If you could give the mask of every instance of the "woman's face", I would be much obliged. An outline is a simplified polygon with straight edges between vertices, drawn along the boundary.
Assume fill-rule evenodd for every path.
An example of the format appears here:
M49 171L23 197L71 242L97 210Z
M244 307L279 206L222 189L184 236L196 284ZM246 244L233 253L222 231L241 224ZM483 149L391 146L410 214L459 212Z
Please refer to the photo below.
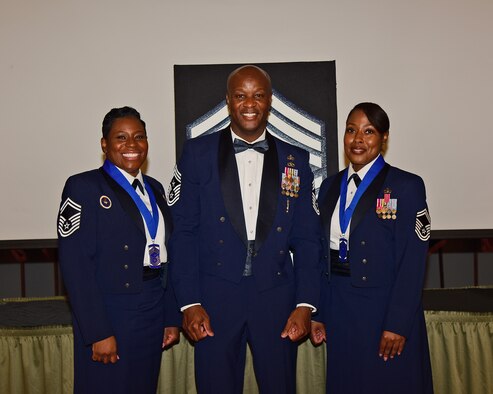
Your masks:
M374 160L380 153L384 144L388 138L388 131L381 133L371 124L363 111L359 110L355 110L350 116L347 121L344 138L344 150L347 157L351 163L354 170L358 171L367 164Z
M140 120L134 117L124 117L115 119L111 129L106 139L104 138L101 139L101 146L106 158L118 167L133 176L137 175L140 168L146 160L148 149L148 144L146 132Z

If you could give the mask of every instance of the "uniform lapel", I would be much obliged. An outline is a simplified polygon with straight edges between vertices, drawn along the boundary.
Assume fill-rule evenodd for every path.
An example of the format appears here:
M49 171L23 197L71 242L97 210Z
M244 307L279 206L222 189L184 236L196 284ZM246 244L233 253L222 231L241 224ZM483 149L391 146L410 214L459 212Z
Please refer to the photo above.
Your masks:
M281 171L279 167L277 148L274 138L266 131L266 138L270 148L264 153L264 157L259 205L256 227L255 250L258 251L264 242L272 226L276 214L279 196L280 184L279 175Z
M221 190L226 211L234 229L246 246L247 242L246 224L245 223L239 178L231 134L229 128L220 131L219 141L218 162L219 175Z
M321 202L320 207L320 212L322 221L327 239L329 240L330 238L331 221L334 210L340 195L340 187L341 179L345 171L342 171L336 175L332 183L327 191L325 196Z
M133 220L141 231L145 234L145 230L143 220L140 212L130 195L126 191L108 174L101 167L100 170L107 182L110 187L116 195L123 209Z
M359 200L357 205L351 218L351 227L350 231L352 232L356 227L362 218L369 209L375 208L377 196L382 187L389 169L389 164L385 164L385 165L366 190Z
M146 176L144 176L151 187L155 197L158 206L163 216L165 227L165 244L167 245L168 240L170 235L172 231L172 221L170 212L166 202L166 198L161 191L156 188L148 179Z

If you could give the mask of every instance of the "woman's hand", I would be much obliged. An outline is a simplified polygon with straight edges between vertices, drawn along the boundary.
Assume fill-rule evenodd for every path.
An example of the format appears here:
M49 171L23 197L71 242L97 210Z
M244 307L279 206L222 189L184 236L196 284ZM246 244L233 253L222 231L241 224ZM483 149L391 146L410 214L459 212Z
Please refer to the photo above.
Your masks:
M180 336L180 332L178 327L166 327L164 330L162 346L163 349L171 346L179 342Z
M406 340L406 338L398 334L388 331L383 331L381 337L379 349L379 357L383 357L384 361L394 358L397 353L398 357L403 351Z
M311 326L310 337L311 341L315 346L319 345L324 341L326 341L326 332L324 324L319 322L313 321L311 321Z

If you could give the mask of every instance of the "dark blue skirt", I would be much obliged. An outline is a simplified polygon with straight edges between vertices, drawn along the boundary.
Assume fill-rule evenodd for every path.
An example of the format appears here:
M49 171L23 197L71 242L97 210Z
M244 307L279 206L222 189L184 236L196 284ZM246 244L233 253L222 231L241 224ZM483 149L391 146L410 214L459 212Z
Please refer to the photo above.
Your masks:
M327 393L334 394L378 394L392 393L407 394L427 394L433 392L430 361L424 315L422 307L417 310L412 330L401 355L385 362L379 355L379 345L386 311L390 288L360 288L352 286L350 277L333 275L329 287L329 315L327 321Z
M92 348L83 344L80 332L74 318L74 393L88 394L103 393L143 393L155 394L160 370L162 349L161 350L164 328L164 291L162 287L160 278L143 282L143 289L141 293L128 295L105 295L104 299L107 309L108 315L113 327L117 342L119 361L114 364L108 364L92 361Z

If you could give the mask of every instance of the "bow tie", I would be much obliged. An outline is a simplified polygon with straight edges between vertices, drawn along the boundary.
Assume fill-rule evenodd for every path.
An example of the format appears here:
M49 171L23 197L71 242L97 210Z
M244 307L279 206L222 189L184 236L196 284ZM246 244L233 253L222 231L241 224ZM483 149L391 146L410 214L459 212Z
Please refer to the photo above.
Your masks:
M242 140L235 138L233 144L235 152L236 153L240 153L248 149L253 149L258 152L263 154L267 151L269 147L268 142L266 139L250 144Z
M144 189L142 184L141 183L138 179L135 179L132 184L132 185L135 190L139 189L143 196L144 195L145 195Z
M361 181L360 177L355 173L353 173L353 176L352 174L348 181L348 185L350 183L351 179L353 179L356 186L357 188L360 185Z

